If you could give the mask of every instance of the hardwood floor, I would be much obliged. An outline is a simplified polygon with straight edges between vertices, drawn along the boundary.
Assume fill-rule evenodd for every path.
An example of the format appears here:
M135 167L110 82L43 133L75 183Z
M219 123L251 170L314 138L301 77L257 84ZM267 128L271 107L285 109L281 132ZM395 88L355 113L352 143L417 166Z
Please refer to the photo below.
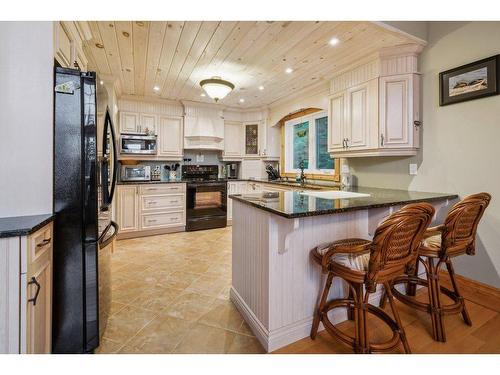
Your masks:
M231 278L231 227L201 232L187 232L118 241L112 259L112 311L97 353L264 353L263 349L229 299L228 294ZM466 326L460 315L445 317L448 342L440 343L432 340L430 319L428 315L398 303L412 353L500 353L500 299L476 293L474 288L462 288L473 323L472 327ZM275 351L279 354L323 354L352 353L349 349L322 331L314 341L307 338ZM391 333L373 317L369 322L371 340L382 341ZM352 331L352 322L344 322L339 326L346 331ZM418 295L422 300L426 298L425 290L420 290Z

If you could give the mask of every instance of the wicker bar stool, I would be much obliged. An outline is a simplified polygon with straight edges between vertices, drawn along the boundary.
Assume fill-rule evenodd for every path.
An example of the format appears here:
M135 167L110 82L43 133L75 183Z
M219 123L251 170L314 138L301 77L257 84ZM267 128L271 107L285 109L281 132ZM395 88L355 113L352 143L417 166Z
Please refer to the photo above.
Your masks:
M490 193L479 193L467 197L453 206L446 218L444 224L428 229L424 235L424 239L418 251L419 255L413 268L407 275L396 278L391 285L392 293L396 299L414 308L429 313L431 317L433 338L437 341L446 342L446 337L443 316L461 313L466 325L473 325L456 282L451 258L465 254L475 255L475 239L479 222L491 199ZM439 269L445 264L451 280L453 291L440 285L439 276ZM414 297L417 284L428 288L429 303L418 302ZM426 273L426 280L418 277L418 263L423 263ZM398 291L394 286L403 283L407 285L406 295ZM441 294L444 294L453 300L452 304L442 305ZM380 306L384 307L386 300L383 296Z
M404 274L406 265L415 261L418 247L434 214L434 208L426 203L407 205L390 216L379 225L372 241L360 239L347 239L316 247L311 252L312 259L322 266L322 273L327 273L327 278L314 318L310 337L315 340L320 322L322 322L327 332L349 346L357 353L366 353L391 351L402 343L406 353L411 353L398 312L389 289L388 297L390 302L394 319L381 309L368 303L370 293L374 293L378 283L388 287L394 278ZM370 343L367 325L368 312L375 315L390 327L393 333L392 338L385 343ZM348 308L348 317L355 322L355 337L350 336L336 328L328 318L328 312L339 307ZM349 297L326 301L334 277L340 277L347 283L349 290Z

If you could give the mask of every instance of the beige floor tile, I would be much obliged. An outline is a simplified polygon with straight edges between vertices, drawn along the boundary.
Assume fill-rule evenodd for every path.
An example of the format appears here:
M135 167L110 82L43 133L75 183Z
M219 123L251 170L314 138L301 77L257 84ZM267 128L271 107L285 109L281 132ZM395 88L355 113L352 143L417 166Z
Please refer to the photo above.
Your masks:
M109 318L107 326L105 331L103 337L116 343L124 344L157 315L156 313L142 309L130 306L126 306L126 307Z
M183 292L182 290L172 289L173 288L163 289L153 288L153 289L146 291L139 296L130 303L130 305L144 309L157 312L165 311Z
M199 319L198 322L201 323L219 328L230 330L239 333L248 333L244 326L244 332L242 329L243 318L231 301L217 301L210 310Z
M128 304L140 296L144 293L152 289L162 289L154 283L148 283L143 281L133 280L129 280L112 290L112 301L117 302Z
M218 297L222 293L224 288L227 287L227 279L215 276L203 275L196 280L185 290L187 291L194 292L205 295L214 297Z
M95 351L96 354L112 354L117 353L123 344L115 342L105 338L101 338L100 340L100 344L99 346Z
M173 351L173 353L182 353L205 354L227 353L230 349L234 341L236 334L226 330L195 323L177 347Z
M188 288L194 281L201 276L198 274L187 272L182 272L176 271L163 277L159 279L158 284L166 288L171 288L181 290Z
M172 304L163 311L165 314L190 321L195 321L208 312L212 308L215 298L213 298L196 293L190 292L185 292L178 297Z
M193 323L180 319L165 315L159 315L154 319L126 344L120 351L120 353L148 353L152 354L169 353L175 348L188 332L190 327Z
M110 305L110 309L109 314L110 316L120 311L127 306L127 305L116 301L112 301Z
M135 275L141 273L145 271L150 267L148 266L143 264L139 264L129 263L125 265L124 265L117 270L112 270L111 275L112 279L119 278L124 278L129 279Z
M258 340L254 337L243 335L236 334L227 352L227 353L232 354L264 354L266 353L264 349Z

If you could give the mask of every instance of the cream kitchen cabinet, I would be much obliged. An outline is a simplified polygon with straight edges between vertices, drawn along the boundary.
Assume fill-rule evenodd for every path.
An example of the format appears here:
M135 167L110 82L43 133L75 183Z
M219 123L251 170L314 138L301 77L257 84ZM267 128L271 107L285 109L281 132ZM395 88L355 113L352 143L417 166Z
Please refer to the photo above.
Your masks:
M120 234L130 232L135 232L139 230L139 193L137 185L121 185L117 187L117 218Z
M139 127L138 131L141 133L147 133L154 132L156 135L157 123L157 116L153 114L140 113L139 120Z
M118 238L129 238L153 234L165 233L175 231L183 231L185 227L186 213L186 192L184 183L162 183L158 184L126 185L118 185L118 191L117 216L119 228Z
M161 115L158 118L158 158L168 158L168 160L181 160L183 156L183 121L182 117L165 116Z
M244 127L242 122L234 121L224 121L224 143L223 160L228 161L236 160L241 160L244 154Z
M52 291L53 269L53 223L48 223L33 233L16 237L0 238L0 353L33 353L42 354L51 352L52 332Z
M139 122L139 115L138 113L130 112L120 112L120 117L119 115L120 123L120 133L136 133L138 132Z
M419 76L415 74L406 74L380 78L380 116L379 120L380 134L380 148L388 150L395 149L414 149L419 147L419 128L420 124L419 107Z
M257 121L256 123L244 123L244 155L247 157L260 157L260 148L261 144L259 135L260 133L260 125Z
M388 48L380 51L378 57L352 70L342 72L332 78L330 91L332 94L329 98L329 123L328 148L333 157L400 156L415 155L420 145L419 140L420 119L419 106L420 74L418 70L418 54L424 48L420 45L408 45L398 48Z
M68 67L73 68L76 62L82 71L86 71L88 60L83 51L83 40L82 36L83 32L76 21L58 21L54 23L54 57L62 67Z

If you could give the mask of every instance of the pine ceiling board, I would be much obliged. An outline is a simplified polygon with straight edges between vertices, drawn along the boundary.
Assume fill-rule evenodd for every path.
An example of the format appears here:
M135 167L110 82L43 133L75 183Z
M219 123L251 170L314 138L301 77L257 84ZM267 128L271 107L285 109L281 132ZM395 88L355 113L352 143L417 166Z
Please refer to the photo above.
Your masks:
M107 61L105 49L96 47L96 44L103 44L103 42L98 28L96 22L91 22L89 26L91 30L92 36L92 41L91 39L90 44L92 55L99 72L102 74L111 74L111 70Z
M190 50L193 46L193 44L201 28L202 22L198 21L186 22L184 26L169 70L160 92L163 98L169 98L168 94L173 86Z
M132 22L133 50L134 72L134 85L135 89L134 91L135 95L143 96L145 92L146 66L146 62L148 51L148 43L150 23L145 21L141 22Z
M237 22L231 21L222 21L202 54L189 78L180 93L180 98L190 98L193 100L200 100L201 89L199 85L199 80L206 78L205 69L212 61L215 56L226 40L230 36L233 29L237 27Z
M118 43L120 57L123 77L123 83L122 87L126 94L135 94L134 73L133 44L132 27L132 21L117 21L115 24L115 30Z
M191 74L193 70L214 34L220 23L221 22L208 21L210 22L203 22L195 39L192 46L176 79L174 84L167 93L167 97L178 98L180 91Z
M163 42L162 49L160 56L159 66L158 66L154 83L158 87L162 88L168 74L174 55L178 45L185 22L177 21L169 21L167 24L167 28Z
M159 66L163 43L167 27L167 22L161 21L150 21L148 44L146 62L146 70L144 91L146 96L154 94L154 83L157 72Z
M243 39L245 35L249 32L256 23L255 21L250 22L246 21L240 21L233 29L213 58L211 62L202 69L198 69L195 83L197 85L202 79L209 78L213 76L219 76L223 79L229 80L238 86L240 83L238 79L238 72L233 70L222 70L221 66L234 48L236 48ZM201 93L201 89L197 92ZM199 95L197 99L199 100Z
M101 21L96 23L97 27L100 34L109 65L110 66L111 74L118 78L123 84L123 77L120 56L114 22L110 21Z
M271 26L272 25L265 21L257 21L253 28L246 34L238 45L232 50L230 54L222 65L222 69L224 69L228 63L235 63L241 66L241 70L245 69L245 64L249 64L249 61L243 59L243 56L255 56L256 51L255 46L256 42L260 39Z
M308 82L311 72L319 79L329 80L334 75L336 71L343 68L348 64L358 60L375 52L381 48L406 43L406 39L392 38L388 38L384 35L369 30L367 31L358 33L356 36L354 33L352 39L336 47L345 49L344 53L339 53L335 54L324 62L314 64L306 70L298 74L292 73L294 85L287 82L273 86L269 96L277 98L274 101L279 99L279 94L291 88L293 92L298 92L301 88L313 85L317 80L309 85L301 86L301 82ZM295 91L292 87L296 87Z

